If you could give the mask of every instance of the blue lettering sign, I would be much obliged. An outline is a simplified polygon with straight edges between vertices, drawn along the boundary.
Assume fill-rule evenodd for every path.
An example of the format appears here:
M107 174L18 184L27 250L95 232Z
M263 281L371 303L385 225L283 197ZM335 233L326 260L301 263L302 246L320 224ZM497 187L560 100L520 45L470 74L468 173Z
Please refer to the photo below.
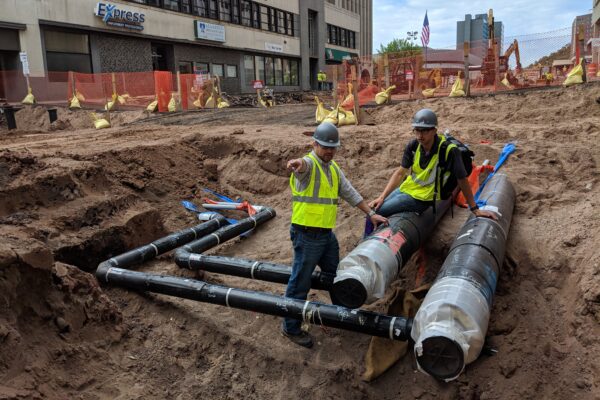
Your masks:
M101 18L106 25L119 27L141 31L143 28L142 24L145 22L145 14L126 10L119 9L117 5L100 2L96 6L95 15Z

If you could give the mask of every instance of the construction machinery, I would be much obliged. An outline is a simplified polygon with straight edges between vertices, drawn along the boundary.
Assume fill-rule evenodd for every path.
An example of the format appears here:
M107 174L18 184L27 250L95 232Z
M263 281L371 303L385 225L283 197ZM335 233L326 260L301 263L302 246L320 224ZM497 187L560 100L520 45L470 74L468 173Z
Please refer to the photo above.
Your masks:
M482 64L482 74L484 79L485 85L494 85L498 76L500 80L504 75L511 86L520 86L517 76L521 74L522 68L520 60L519 45L516 39L509 46L503 55L498 55L497 44L494 32L494 22L493 11L491 8L488 13L488 29L489 29L487 53ZM509 58L514 53L516 61L515 73L513 74L509 66ZM498 64L496 66L496 56Z

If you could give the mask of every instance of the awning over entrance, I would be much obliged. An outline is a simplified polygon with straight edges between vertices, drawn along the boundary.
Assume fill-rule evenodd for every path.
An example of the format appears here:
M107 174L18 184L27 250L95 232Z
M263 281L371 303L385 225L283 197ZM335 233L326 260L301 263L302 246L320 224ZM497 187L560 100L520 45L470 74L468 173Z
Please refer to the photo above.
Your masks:
M325 58L326 62L331 63L341 63L345 59L350 59L354 57L358 57L358 54L336 49L325 48Z

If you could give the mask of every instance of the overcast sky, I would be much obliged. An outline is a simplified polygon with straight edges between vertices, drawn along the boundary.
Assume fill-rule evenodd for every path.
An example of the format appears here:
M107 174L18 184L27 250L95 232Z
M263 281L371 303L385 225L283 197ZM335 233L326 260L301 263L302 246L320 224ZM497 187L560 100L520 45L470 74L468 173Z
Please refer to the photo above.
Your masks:
M437 48L447 48L456 45L456 22L464 19L465 14L473 15L487 13L489 8L493 8L495 20L503 22L505 38L523 35L542 33L570 27L575 16L591 13L593 0L490 0L486 1L460 0L449 1L433 0L373 0L373 52L376 53L381 43L385 44L395 38L407 38L407 31L418 31L417 42L420 46L420 36L426 9L430 26L430 47ZM566 31L554 33L554 36L570 34Z

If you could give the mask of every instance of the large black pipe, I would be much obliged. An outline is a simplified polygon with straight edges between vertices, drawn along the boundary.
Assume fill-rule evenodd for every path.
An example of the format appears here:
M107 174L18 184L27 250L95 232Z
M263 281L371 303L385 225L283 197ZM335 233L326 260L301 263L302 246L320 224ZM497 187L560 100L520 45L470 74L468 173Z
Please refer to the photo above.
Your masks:
M431 235L437 223L449 208L452 202L452 198L436 203L436 212L431 206L424 213L404 212L395 214L389 217L389 225L381 226L365 239L340 262L332 290L332 296L340 304L350 308L358 308L366 302L372 302L383 297L386 289L397 277L400 270L415 252Z
M265 207L261 211L254 215L238 221L236 224L223 227L212 233L199 239L189 243L175 251L175 262L180 268L193 269L194 262L198 259L201 253L235 237L268 221L276 216L275 210L271 208Z
M118 286L130 289L163 294L177 297L272 315L297 319L313 324L348 330L375 336L385 337L394 340L404 341L408 340L412 326L412 319L384 315L362 310L354 310L343 307L289 298L261 292L249 291L209 284L201 281L177 277L143 273L103 265L98 268L96 275L98 280L109 285Z
M193 227L178 231L150 243L104 261L98 266L109 266L125 268L148 261L160 255L213 232L220 228L228 225L226 218L221 215L217 215L212 219Z
M499 272L503 262L506 243L513 213L515 194L513 186L505 175L496 173L485 186L479 198L486 203L485 208L497 212L498 220L470 216L460 230L438 275L415 317L414 328L411 335L415 341L415 352L419 368L439 379L449 381L458 377L466 365L476 360L483 346Z
M193 260L188 261L190 268L194 270L202 270L210 272L253 279L282 284L287 284L292 270L290 266L266 262L235 258L218 256L196 255ZM318 290L330 290L333 283L333 276L328 274L322 274L321 271L315 270L312 275L311 280L311 288Z

